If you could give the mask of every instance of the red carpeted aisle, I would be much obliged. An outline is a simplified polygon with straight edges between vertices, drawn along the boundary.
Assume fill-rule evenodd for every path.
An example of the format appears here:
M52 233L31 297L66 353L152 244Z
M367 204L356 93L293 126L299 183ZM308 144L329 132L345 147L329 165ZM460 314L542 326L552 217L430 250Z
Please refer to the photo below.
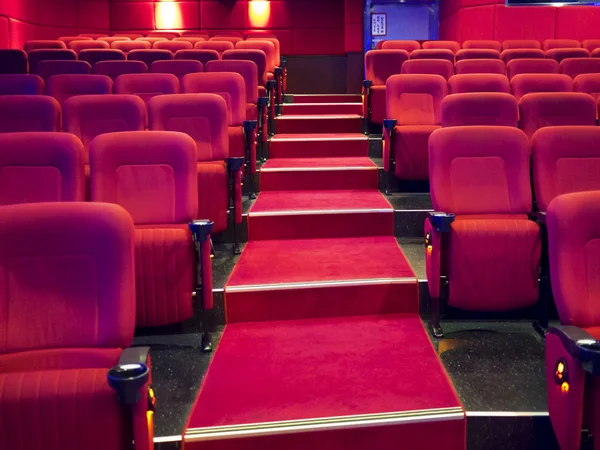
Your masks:
M393 235L393 209L378 188L378 168L368 157L368 138L360 134L360 116L353 114L355 96L303 96L277 119L277 135L271 140L271 158L260 169L261 192L248 213L249 240L225 287L226 327L191 414L184 436L185 448L214 450L277 449L347 450L430 449L458 450L465 448L465 419L463 409L419 319L418 283L415 275Z

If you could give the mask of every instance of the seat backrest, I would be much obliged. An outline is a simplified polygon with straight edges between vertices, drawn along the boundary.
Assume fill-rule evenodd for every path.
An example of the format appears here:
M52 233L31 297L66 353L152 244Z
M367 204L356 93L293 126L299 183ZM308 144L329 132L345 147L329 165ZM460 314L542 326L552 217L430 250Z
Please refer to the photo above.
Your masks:
M594 58L565 58L560 63L560 72L573 78L581 74L596 73L600 73L600 59Z
M501 52L502 48L502 44L498 41L494 40L468 40L463 42L462 49L491 49L496 51Z
M139 33L134 33L122 32L120 33L115 33L114 32L113 37L127 37L132 40L133 40L144 37L143 35Z
M86 38L97 39L101 37L106 37L109 35L102 33L80 33L79 36L83 38Z
M600 285L598 275L600 268L600 230L597 225L600 218L600 191L567 194L557 197L548 208L547 219L550 273L552 281L552 290L561 323L565 325L572 325L583 328L594 327L600 325L600 311L598 307L600 295Z
M150 99L156 96L176 94L180 93L180 85L179 80L175 75L158 73L147 73L145 74L125 74L118 77L115 81L115 88L114 90L116 94L127 94L139 96L147 106Z
M155 61L149 70L153 73L167 73L175 75L181 82L184 76L190 73L194 73L203 72L204 70L203 64L195 60L185 60L181 59L179 60L159 61Z
M231 42L225 41L199 41L194 44L194 49L201 49L214 50L218 52L218 53L222 53L227 50L232 50L236 47Z
M509 79L506 76L498 74L464 74L462 75L455 75L449 79L448 83L449 93L451 94L473 92L496 92L509 93L511 92Z
M204 39L204 40L208 40L210 38L210 34L207 32L201 32L193 30L187 30L189 31L184 31L181 33L181 37L200 37Z
M222 96L214 94L181 94L173 95L157 96L148 103L149 129L159 131L174 131L186 133L196 142L197 161L223 161L229 156L228 116L227 104Z
M84 201L84 164L83 147L79 139L69 133L40 132L0 133L0 206L13 204L70 201Z
M60 105L54 98L43 95L8 95L6 96L0 96L0 133L21 132L31 132L38 131L53 132L58 131L59 120L60 116Z
M3 338L0 344L0 354L49 349L84 348L124 348L130 346L133 336L135 316L134 229L132 220L125 210L117 206L99 203L63 202L52 203L12 205L0 209L0 266L7 275L0 280L3 310L11 313L0 315L0 327L3 331ZM23 330L36 330L34 334Z
M558 74L560 69L559 64L557 61L550 59L540 59L534 58L532 59L526 58L524 59L518 59L512 60L507 63L507 75L510 80L517 75L524 74L537 74L541 73L552 74Z
M446 96L442 102L442 127L455 126L471 126L476 125L505 126L518 127L518 107L516 99L510 94L504 93L487 92L483 93L470 93L454 94Z
M183 36L182 37L174 38L173 41L177 42L181 41L184 42L188 42L192 45L192 49L197 42L208 40L203 37Z
M68 47L74 51L79 54L82 50L91 49L110 49L110 45L108 42L97 40L78 40L69 42Z
M559 48L555 49L551 49L546 51L546 57L555 60L559 62L567 58L590 58L590 53L588 50L581 48L567 48L565 49Z
M511 60L524 59L545 59L545 52L540 49L518 48L504 50L500 55L500 57L507 65Z
M583 48L589 51L590 53L594 51L595 49L600 48L600 39L590 39L588 40L584 40L582 43L582 48Z
M47 60L66 60L75 61L77 58L77 56L73 50L59 49L36 49L38 50L33 50L28 53L29 73L32 74L37 74L39 62Z
M275 48L275 65L280 67L281 63L281 47L280 43L278 39L274 37L268 37L264 36L266 37L248 37L247 40L262 40L272 42Z
M212 33L212 37L226 37L233 36L242 38L243 37L242 33L235 31L217 31Z
M166 39L171 40L177 37L180 37L180 33L175 31L150 31L147 33L147 37L165 38Z
M458 42L454 41L445 41L429 41L423 42L422 47L424 49L446 49L450 50L454 53L458 52L461 48L461 46Z
M246 118L246 91L244 78L238 73L196 73L187 75L183 78L182 87L182 91L187 94L200 93L211 93L219 95L223 97L227 104L228 112L228 126L241 126Z
M102 75L94 75L68 74L66 75L57 75L53 76L48 80L46 93L56 99L62 107L63 103L70 97L79 95L106 94L112 94L113 90L113 82L109 77Z
M474 48L472 49L462 49L457 52L455 57L457 61L475 59L500 59L500 55L499 51L492 49L486 49Z
M109 76L113 81L119 76L125 74L135 74L146 73L148 69L145 63L141 61L102 61L95 64L93 70L95 74L104 75Z
M397 125L437 125L441 123L441 102L447 94L447 81L439 75L393 75L386 82L386 102L387 118L398 120Z
M553 49L579 48L581 48L581 44L579 41L571 39L545 39L542 44L542 49L545 51Z
M108 43L112 48L112 43L120 41L131 42L131 38L126 36L114 36L110 37L103 37L96 39L99 41L103 41Z
M506 40L502 42L502 46L503 50L516 49L541 49L541 45L539 41L535 40L528 40L522 39L524 40Z
M63 106L63 128L65 132L74 134L83 142L85 153L85 163L88 163L88 152L91 141L98 135L107 133L131 131L143 131L146 123L146 108L144 103L137 95L116 95L107 96L103 95L93 95L79 96L68 99Z
M4 74L0 76L0 95L40 95L44 94L45 84L42 78L36 75L14 74Z
M127 210L137 225L168 224L184 224L196 219L198 204L196 148L194 141L186 134L167 131L135 131L133 132L111 133L100 135L93 140L90 147L90 174L91 200L95 202L116 203Z
M227 61L233 60L242 61L249 61L254 63L257 67L258 81L258 86L265 86L267 82L267 58L265 53L260 50L228 50L222 54L222 60Z
M16 49L0 49L0 74L27 74L27 55L24 50Z
M126 60L126 55L123 51L115 49L84 49L79 52L78 59L83 61L87 61L92 67L97 63L103 61L122 61Z
M410 59L445 59L449 61L454 65L455 59L455 54L451 50L445 49L421 49L419 50L414 50L410 55Z
M429 166L432 202L434 210L458 214L525 214L531 212L532 198L530 185L529 142L524 133L517 128L492 126L466 126L436 129L429 138Z
M180 50L175 53L174 59L177 60L183 59L184 60L194 60L200 62L204 67L210 61L215 60L219 60L221 57L219 53L215 50L192 49L194 50Z
M573 81L569 76L561 74L535 73L524 73L515 76L510 80L513 95L518 99L529 93L542 92L573 92Z
M130 50L148 50L152 48L152 44L148 42L144 41L116 41L111 44L111 48L115 49L120 50L127 54Z
M480 74L485 73L505 75L506 73L506 67L504 62L498 59L467 59L463 60L457 61L454 68L457 75L468 74Z
M86 40L90 41L95 39L85 36L63 36L58 38L58 40L63 41L67 46L71 41L82 40ZM97 38L101 40L106 38Z
M138 41L142 41L149 42L152 46L155 42L162 41L168 41L168 39L164 37L139 37L134 40Z
M238 42L243 40L243 38L238 36L214 36L209 39L209 41L221 41L230 42L234 45Z
M153 49L149 50L143 49L138 50L130 50L127 54L127 60L142 61L149 67L151 66L153 62L161 60L172 60L173 56L172 52L162 49Z
M189 42L185 41L158 41L153 44L153 49L163 49L168 50L174 53L179 50L186 50L193 49L193 45Z
M406 61L402 64L401 74L436 74L448 79L454 74L454 66L447 60L425 59L418 59Z
M44 49L67 49L66 45L63 41L57 40L32 40L24 43L24 52L28 53L33 50Z
M39 61L37 72L39 76L46 82L51 76L63 74L90 74L92 70L91 65L86 61L53 60Z
M240 74L244 79L246 95L246 103L256 104L258 101L258 74L257 65L252 61L234 60L209 61L205 67L205 72L228 72Z
M567 92L548 92L546 93L534 93L528 94L522 97L519 102L519 106L520 128L531 138L538 129L550 126L571 126L575 125L596 126L596 103L593 97L585 93Z
M373 86L385 86L388 77L402 73L402 66L409 58L408 52L404 50L370 50L365 55L365 69L366 79L372 81Z
M381 49L386 50L405 50L410 53L414 50L420 49L421 45L417 41L411 40L386 40L381 44Z
M591 74L583 74L579 75L574 79L573 84L575 92L581 92L589 94L593 96L597 100L600 96L600 73L595 73Z
M267 58L267 72L274 72L275 68L278 64L276 51L275 46L272 42L264 40L248 40L246 41L240 41L235 44L235 49L246 50L261 50L266 54Z

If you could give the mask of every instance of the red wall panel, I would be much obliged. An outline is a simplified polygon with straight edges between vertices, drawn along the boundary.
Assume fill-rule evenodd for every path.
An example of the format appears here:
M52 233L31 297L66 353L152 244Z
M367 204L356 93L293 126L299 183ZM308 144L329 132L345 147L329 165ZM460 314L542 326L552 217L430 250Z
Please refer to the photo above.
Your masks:
M9 22L7 18L5 17L0 17L0 48L6 48L10 46L9 33Z
M80 29L95 30L110 30L109 5L107 1L79 1L77 7L77 24Z
M155 28L154 15L154 2L147 2L132 1L128 2L110 2L110 20L111 30L115 31L128 30L149 30Z
M293 34L293 54L306 55L326 55L345 54L345 37L343 29L319 29L318 33L310 29L294 29Z
M556 18L556 7L535 6L529 7L522 6L516 7L509 7L502 5L497 5L495 12L495 31L494 35L496 40L517 39L536 39L542 41L546 39L554 38L554 34Z
M223 29L234 29L243 30L248 28L248 1L238 1L232 4L229 2L224 3L212 0L214 1L201 1L200 20L202 30Z
M556 9L556 18L555 37L559 38L583 40L587 39L600 38L600 7L594 6L573 6L571 7L561 7Z
M461 41L475 39L494 39L494 5L488 5L486 6L479 6L462 9L459 12L462 23Z

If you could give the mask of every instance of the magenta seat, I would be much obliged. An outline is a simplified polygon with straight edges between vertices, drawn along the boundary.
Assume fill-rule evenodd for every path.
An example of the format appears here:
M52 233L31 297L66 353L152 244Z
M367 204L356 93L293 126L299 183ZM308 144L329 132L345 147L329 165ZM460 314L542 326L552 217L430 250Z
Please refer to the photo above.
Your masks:
M382 42L381 49L386 50L404 50L409 53L413 51L413 50L417 50L421 48L421 45L417 41L411 40L386 40Z
M66 44L62 41L58 40L34 40L24 43L24 50L27 54L33 50L46 49L65 49L67 48Z
M501 58L507 66L510 61L520 59L543 59L547 56L544 51L540 49L518 48L504 50L500 55Z
M174 59L177 60L183 59L184 60L194 60L202 63L204 67L209 61L218 60L220 59L220 54L216 50L200 49L195 49L193 50L180 50L175 53Z
M541 45L539 41L535 40L530 40L523 39L519 40L503 40L502 45L503 50L518 49L541 49Z
M592 52L598 48L600 48L600 39L590 39L588 40L584 40L582 43L582 48L583 48L587 50L591 53Z
M429 41L423 42L422 47L424 49L446 49L451 51L454 53L458 52L461 48L461 46L458 42L454 41L447 41L442 40L438 41Z
M6 95L0 97L0 133L21 132L54 132L59 130L60 105L54 98L43 95Z
M445 59L449 61L454 65L455 59L455 55L451 50L445 49L421 49L419 50L415 50L410 53L410 59Z
M159 61L155 61L150 68L152 73L167 73L175 75L181 81L185 75L192 73L204 72L203 64L195 60L181 60Z
M518 59L509 61L506 66L508 78L511 79L517 75L524 74L537 74L541 73L550 74L558 74L560 69L559 63L557 61L550 59L539 59L535 58L531 59L524 58L526 59Z
M156 49L151 50L130 50L127 54L127 60L142 61L149 67L151 66L153 62L163 60L173 60L173 55L170 51L166 50Z
M82 50L95 49L101 49L105 50L110 49L110 45L108 42L97 40L79 40L75 41L70 41L67 48L74 50L78 55Z
M38 49L30 51L28 54L29 72L31 74L38 74L38 66L40 61L51 60L62 60L75 61L77 58L77 56L73 50L59 49Z
M175 75L158 73L149 73L145 74L125 74L118 77L115 81L115 94L126 94L139 96L147 106L150 99L156 96L162 95L177 94L180 92L180 84L178 79Z
M96 40L101 41L103 41L108 43L111 47L112 49L112 44L120 41L131 42L131 38L124 36L113 36L111 37L101 37Z
M148 32L147 37L151 38L153 37L158 38L162 38L166 39L171 40L175 38L180 37L180 33L175 31L152 31Z
M497 74L465 74L463 75L455 75L448 80L448 85L449 93L452 94L474 92L494 92L511 93L509 79L506 76Z
M89 40L87 41L95 40L91 37L85 36L63 36L58 38L58 40L63 41L67 46L71 41L82 40Z
M596 73L600 73L600 59L592 58L569 58L563 59L560 63L560 72L573 78L581 74Z
M402 64L401 74L436 74L448 79L454 74L454 66L447 60L425 59L418 59L406 61Z
M500 59L500 53L496 50L492 49L472 48L470 49L463 49L458 51L455 56L457 62L462 60L479 59Z
M462 49L487 49L496 50L498 53L502 51L502 45L499 41L493 40L468 40L463 42Z
M592 74L584 74L578 75L573 82L574 92L581 92L589 94L597 100L600 98L600 73L594 73Z
M123 51L126 54L133 50L149 50L152 48L152 44L148 42L144 41L125 41L118 40L120 41L115 41L111 44L111 48L114 49Z
M444 99L441 106L442 112L442 127L483 125L490 126L505 126L518 127L518 107L516 99L512 95L505 93L487 92L481 93L465 93L448 95Z
M45 84L42 78L36 75L14 74L0 74L0 95L40 95L44 94Z
M192 47L198 42L208 40L203 37L183 36L181 37L175 38L172 40L176 42L180 41L184 42L188 42L193 45L192 46Z
M62 107L63 104L68 98L79 95L87 95L98 94L103 95L108 94L112 94L113 88L113 82L109 77L102 75L86 75L77 74L73 75L57 75L53 76L48 80L46 93L56 99Z
M166 41L170 40L164 37L139 37L134 39L136 40L134 41L139 41L146 42L150 43L152 45L156 42L162 41Z
M581 48L554 48L546 51L546 58L553 59L560 63L563 60L567 58L589 58L591 55L589 51L585 49Z
M207 41L216 41L229 42L233 44L235 46L236 43L245 40L241 37L237 36L213 36Z
M214 50L221 54L225 51L229 50L233 50L236 46L234 44L228 41L199 41L195 43L194 48L197 49Z
M95 64L93 70L95 74L109 76L113 81L119 76L125 74L135 74L146 73L148 69L145 63L141 61L102 61Z
M188 50L193 49L193 45L189 42L185 41L158 41L153 44L153 49L161 49L168 50L174 53L180 50Z
M484 73L506 75L506 67L504 62L498 59L464 59L456 62L454 68L456 75L469 74L480 74Z
M118 32L120 33L115 33L114 32L113 37L125 37L130 39L133 40L144 37L144 35L139 33L125 32Z
M39 76L46 82L51 76L63 74L91 74L92 68L88 62L84 61L54 60L39 61L37 72Z
M545 39L542 44L542 50L546 51L554 49L580 48L581 48L581 44L579 41L571 39Z
M0 74L27 74L27 55L24 50L16 49L0 49Z
M96 63L103 61L122 61L126 60L126 55L123 51L114 49L85 49L80 51L78 58L79 60L86 61L93 67L94 67Z
M573 92L573 81L569 76L561 74L535 73L526 73L524 74L515 75L511 80L511 86L513 95L519 100L520 98L529 93L540 92Z

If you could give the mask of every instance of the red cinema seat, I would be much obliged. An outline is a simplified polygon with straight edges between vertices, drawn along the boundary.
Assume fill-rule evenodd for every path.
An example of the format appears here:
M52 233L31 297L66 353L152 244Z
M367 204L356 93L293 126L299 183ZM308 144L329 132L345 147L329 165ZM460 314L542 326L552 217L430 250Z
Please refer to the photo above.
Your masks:
M569 58L563 59L560 63L560 73L567 75L574 79L581 74L589 74L600 73L600 59L592 58Z
M382 125L384 119L386 119L386 83L389 77L394 75L401 74L403 65L409 58L408 52L404 50L370 50L365 55L365 70L366 78L363 88L363 116L367 121Z
M544 51L540 49L514 48L516 49L511 49L505 50L500 54L500 58L501 58L507 66L509 62L513 60L524 59L543 59L547 56Z
M101 37L106 37L109 35L102 33L80 33L79 36L83 38L86 38L97 39Z
M412 40L387 40L382 42L381 49L386 50L404 50L410 53L414 50L417 50L421 48L419 42Z
M519 100L520 98L529 93L542 92L573 92L573 81L569 76L561 74L533 73L517 74L510 80L513 95Z
M386 41L384 40L379 40L381 41L377 41L376 44L375 49L377 50L381 50L384 42Z
M553 49L579 48L582 47L580 42L576 40L568 39L548 39L543 41L542 46L542 50L547 51Z
M78 36L62 36L64 37L59 37L58 40L63 41L68 47L68 45L71 41L82 40L86 40L90 41L94 39L90 37Z
M267 55L261 50L249 49L251 50L227 50L222 55L222 60L229 60L250 61L255 63L257 67L259 91L259 96L263 97L267 97L267 83L268 79L267 70Z
M8 95L6 96L0 96L0 133L21 132L54 132L59 130L60 106L54 98L42 95Z
M550 59L539 59L536 58L532 59L520 59L512 60L506 65L508 78L511 80L517 75L524 74L558 74L560 69L559 63L557 61Z
M510 82L506 76L497 74L466 74L462 75L455 75L448 80L448 85L449 93L452 94L474 92L492 92L511 93Z
M133 40L144 37L143 34L137 33L130 33L124 32L126 33L115 33L114 32L113 37L125 37L130 39Z
M34 40L24 43L24 50L27 54L33 50L37 50L44 49L42 50L53 49L67 49L66 45L63 41L57 40Z
M27 55L24 50L16 49L0 49L0 74L26 74L28 69L27 62Z
M218 60L221 58L220 54L215 50L209 50L195 49L193 50L180 50L175 53L174 59L177 60L183 59L184 60L194 60L202 63L204 67L209 61Z
M0 95L40 95L44 94L45 84L42 78L36 75L16 74L0 74Z
M503 50L520 49L541 49L541 45L539 41L535 40L504 40L502 43Z
M500 54L497 50L491 49L484 49L475 48L471 49L463 49L458 51L455 56L457 62L462 60L477 59L500 59Z
M212 37L217 37L224 36L228 37L229 36L243 37L243 34L239 32L235 31L230 31L226 30L224 31L216 31L212 33Z
M499 41L493 40L468 40L463 42L462 49L490 49L495 50L498 52L502 52L502 45Z
M109 76L114 81L118 76L126 74L137 74L146 73L148 69L145 63L141 61L103 61L96 63L93 69L95 74Z
M518 127L518 107L516 99L510 94L493 92L484 92L482 93L466 93L449 95L444 98L441 105L442 113L442 127L483 125L490 126L505 126Z
M458 42L454 41L427 41L422 43L422 49L446 49L450 50L454 53L458 52L461 48L461 46Z
M118 77L115 82L115 94L126 94L139 96L144 102L147 105L151 98L162 95L179 94L180 90L180 84L178 79L175 75L159 73L147 73L145 74L125 74Z
M210 38L210 34L207 32L201 32L193 30L187 30L189 31L184 31L181 33L181 37L200 37L204 39L204 40L208 40Z
M592 52L598 48L600 48L600 39L590 39L588 40L584 40L582 43L582 48L583 48L587 50L591 53Z
M493 74L506 75L506 67L504 62L498 59L467 59L463 60L457 61L454 67L455 72L457 75L470 74Z
M600 49L596 49L592 51L590 56L594 58L596 58L600 57Z
M574 92L581 92L589 94L597 100L600 98L600 73L595 73L593 74L586 74L578 75L573 82Z
M256 39L271 38L275 38L276 40L277 36L276 35L271 33L259 30L254 30L252 31L244 32L243 35L246 39Z
M87 61L93 68L98 62L107 61L126 61L126 55L123 51L115 49L88 49L84 50L81 50L77 58L82 61Z
M236 47L231 42L227 41L199 41L194 44L194 49L214 50L221 54L225 51L232 50Z
M38 75L46 82L51 76L63 74L91 74L92 68L88 62L84 61L53 60L52 60L47 60L38 62Z
M152 31L148 32L147 37L151 38L155 37L156 38L164 38L170 40L174 39L175 38L180 37L180 33L175 31Z
M519 107L520 127L530 139L538 129L550 126L572 126L577 125L592 126L596 126L596 103L593 97L587 94L572 92L545 92L543 93L533 93L523 96L519 101Z
M193 47L197 42L206 41L206 39L202 37L201 37L181 36L183 37L174 38L173 41L176 42L189 42L192 46Z
M279 104L283 103L283 99L285 79L285 75L283 69L279 67L279 56L273 42L266 40L248 40L236 43L235 50L261 50L266 54L267 60L267 80L275 80L275 86L274 92L275 96L275 103Z
M247 40L261 40L270 42L274 45L275 49L275 65L280 67L281 63L281 56L280 43L278 39L274 37L271 37L266 36L262 37L248 37Z
M108 43L113 49L112 44L116 42L131 42L131 38L124 36L113 36L111 37L103 37L96 39L99 41L103 41Z
M193 49L193 45L189 42L183 41L158 41L153 44L153 49L161 49L168 50L174 53L180 50L186 50Z
M155 61L149 70L153 73L166 73L175 75L179 80L181 82L184 76L191 73L203 72L204 70L203 64L195 60L181 60L159 61Z
M569 58L590 58L590 53L588 50L581 48L567 48L565 49L561 48L546 50L546 58L553 59L560 63L563 60Z
M148 42L144 41L116 41L111 44L112 49L120 50L127 54L128 53L133 50L149 50L152 48L152 44Z
M168 41L168 39L163 37L141 37L134 39L137 41L141 41L150 43L152 46L155 42L162 41Z
M214 36L209 39L209 41L214 41L229 42L233 44L235 46L236 43L245 40L241 37L235 36Z
M449 61L445 60L425 59L419 60L415 60L405 61L402 65L401 74L434 74L442 76L447 80L454 74L454 67Z
M549 205L547 216L550 272L554 297L561 325L550 328L546 336L546 371L549 415L560 449L576 449L585 448L584 441L595 442L600 431L598 368L598 340L600 336L598 314L598 267L600 260L599 239L597 221L600 217L600 193L596 191L566 194L558 197Z
M528 218L533 203L530 184L529 141L519 128L490 126L445 127L434 131L429 140L429 166L431 185L431 195L434 211L425 222L426 252L426 267L429 291L432 301L432 314L431 325L435 337L443 336L439 315L439 301L442 285L441 277L445 276L449 288L447 295L449 305L463 310L497 312L522 309L533 306L538 300L538 280L541 250L541 234L539 226ZM481 296L481 289L487 289L490 295Z
M108 42L96 40L88 41L90 40L80 40L76 41L72 41L68 43L68 48L74 50L78 55L82 50L91 49L110 49L110 45Z
M429 180L427 148L428 138L433 131L441 126L441 102L447 94L447 81L439 75L393 75L386 81L386 114L387 118L384 122L384 150L383 155L384 169L387 174L387 185L386 192L390 192L391 174L402 180Z
M73 50L59 49L40 49L38 50L33 50L28 53L29 73L32 74L37 74L38 70L38 66L41 61L53 60L75 61L78 57Z
M0 446L6 449L22 447L32 450L120 449L149 450L153 448L149 347L126 348L132 344L135 314L134 229L131 217L124 209L114 205L77 202L8 205L0 210L0 268L11 275L1 281L5 294L3 302L10 314L1 315L0 327L6 332L0 352L0 409L4 429L0 437ZM135 390L125 384L122 379L135 380ZM36 416L35 432L30 428L32 415Z
M142 49L139 50L130 50L127 54L127 60L137 61L141 61L145 63L148 67L151 67L152 63L156 61L167 60L173 60L173 55L169 50L153 49L150 50Z
M73 75L55 75L48 80L46 93L56 99L62 107L64 103L68 98L79 95L91 95L95 94L100 95L112 94L113 88L113 82L109 77L102 75L84 75L77 74Z
M410 55L410 59L445 59L449 61L454 65L455 59L455 55L451 50L445 49L421 49L419 50L414 50Z
M14 204L71 201L84 201L84 180L83 147L81 143L75 136L65 133L44 132L0 133L0 205L4 206Z

